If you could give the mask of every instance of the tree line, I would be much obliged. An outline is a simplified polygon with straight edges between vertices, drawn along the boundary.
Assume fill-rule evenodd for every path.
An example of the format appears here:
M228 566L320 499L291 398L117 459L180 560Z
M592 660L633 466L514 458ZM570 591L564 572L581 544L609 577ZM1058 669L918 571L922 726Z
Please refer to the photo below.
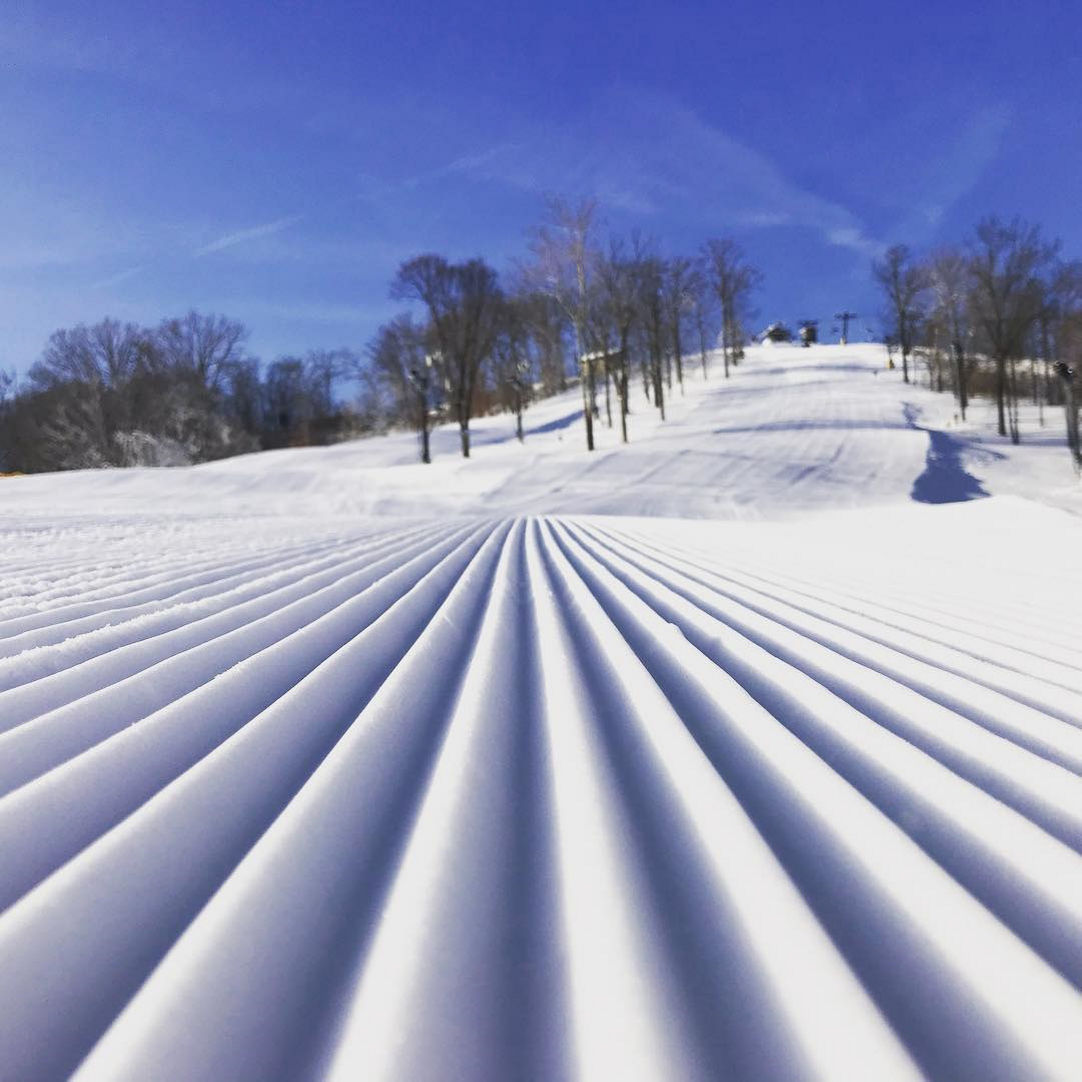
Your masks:
M540 222L529 231L527 253L502 275L480 258L455 262L432 252L402 262L390 286L390 296L410 306L380 327L364 350L323 350L279 358L265 366L247 350L248 329L225 316L191 312L149 328L113 320L57 331L21 383L0 371L0 472L193 463L256 450L323 444L402 426L418 430L421 461L431 461L430 430L435 423L451 420L458 426L461 454L470 456L470 419L496 410L511 413L519 440L525 438L523 415L531 401L579 385L582 396L586 448L595 447L595 425L604 423L629 441L632 385L641 384L643 401L663 418L670 395L683 387L685 361L697 353L704 372L715 342L720 344L724 376L741 357L761 273L732 238L709 239L692 255L667 256L640 234L604 234L596 202L550 198ZM1082 392L1082 262L1066 260L1035 224L991 217L980 222L964 243L917 256L905 245L893 245L871 268L884 300L887 348L900 350L903 379L908 382L918 358L926 365L929 385L955 394L963 420L974 393L995 397L999 433L1020 442L1019 404L1029 394L1043 424L1045 406L1065 406L1070 453L1082 468L1078 413Z
M241 323L222 316L192 312L150 328L110 319L53 333L41 356L18 386L11 376L0 378L0 471L26 472L119 466L171 466L200 462L255 450L310 443L330 442L364 430L364 419L337 401L335 387L351 364L347 351L313 351L303 357L282 357L265 367L245 348L249 332Z
M435 253L422 254L400 264L389 294L409 307L381 326L363 351L343 349L283 357L265 366L247 350L248 329L225 316L192 312L148 328L107 318L98 324L57 331L20 384L0 373L0 471L18 472L139 465L162 466L195 463L256 450L329 443L401 426L418 430L421 461L431 461L430 429L449 420L458 426L461 454L470 456L470 419L501 410L513 415L516 436L524 439L523 415L532 400L581 386L587 449L595 447L595 424L617 427L628 442L633 382L641 381L644 401L664 418L667 398L684 383L684 359L697 351L705 375L708 353L720 339L725 376L742 355L752 296L762 277L733 239L709 239L695 255L667 257L643 235L604 235L596 202L551 198L539 223L529 231L527 253L502 275L481 258L453 261Z
M628 442L632 380L640 379L645 401L664 418L666 400L675 385L683 389L685 356L697 349L705 375L708 352L720 336L726 377L742 353L752 296L762 277L735 241L725 238L707 241L696 255L667 257L640 234L603 236L596 202L548 199L542 221L530 231L527 257L517 261L503 280L483 259L454 262L431 252L402 263L391 286L391 297L414 305L381 327L369 349L368 378L401 421L419 428L421 461L430 462L429 425L434 418L451 418L458 426L462 456L470 457L470 421L486 403L513 412L517 438L524 438L522 415L532 398L562 391L573 381L581 386L586 448L595 449L595 424L619 425L621 440Z
M1079 441L1078 407L1082 385L1082 262L1061 259L1059 242L1046 239L1039 227L1018 217L1007 221L990 216L980 221L963 244L945 247L919 257L904 245L894 245L872 266L873 275L884 297L888 347L898 347L904 381L910 381L911 358L922 357L926 363L930 387L954 392L963 421L973 393L989 393L996 401L998 433L1020 443L1019 404L1030 395L1043 425L1045 406L1065 406L1069 449L1077 465L1082 466L1082 448Z

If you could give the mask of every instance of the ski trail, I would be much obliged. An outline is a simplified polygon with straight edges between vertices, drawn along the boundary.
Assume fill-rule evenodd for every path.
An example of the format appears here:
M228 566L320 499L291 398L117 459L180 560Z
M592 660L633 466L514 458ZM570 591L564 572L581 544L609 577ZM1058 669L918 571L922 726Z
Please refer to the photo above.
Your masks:
M353 877L366 871L358 838L350 862L336 859L353 829L361 830L378 868L395 855L389 847L414 790L401 782L423 768L430 755L395 724L399 706L439 690L416 676L435 637L454 658L470 648L444 613L464 591L475 593L492 562L501 530L486 529L455 559L436 567L422 587L406 591L373 625L353 638L258 716L0 914L0 971L33 974L35 994L28 998L13 986L1 985L0 1040L16 1078L49 1078L72 1070L209 900L227 906L237 892L232 871L250 849L240 868L256 867L255 882L263 883L260 861L278 852L286 862L274 900L302 957L289 959L268 943L261 955L278 977L239 965L222 964L230 953L223 948L212 953L215 986L231 971L250 1000L254 1023L275 994L294 1001L282 1019L280 1056L310 1029L303 1007L309 989L322 987L322 978L300 979L302 965L335 967L342 959L333 933L322 950L312 949L294 924L302 911L317 939L335 931L326 896L334 873L347 890L337 920L356 920L349 890ZM209 1056L214 1050L213 1034L248 1060L253 1050L238 1039L236 1028L215 1025L238 1007L223 995L187 997L186 1011L206 1010L201 1048ZM235 957L259 958L250 940L269 929L245 904L241 930L231 922L226 933ZM314 806L323 828L291 834L291 820ZM131 1077L153 1077L170 1058L161 1036L155 1067L135 1070ZM174 1036L190 1047L182 1011L170 1011ZM28 1025L42 1000L52 1004L48 1024ZM430 713L418 710L406 715L431 736ZM209 1062L207 1078L232 1074L221 1059ZM193 928L214 930L214 905ZM397 750L403 775L391 769L387 754L371 754ZM319 883L321 903L313 910L309 887ZM356 773L359 753L371 782L367 785ZM187 937L172 954L188 960ZM314 724L296 725L298 710ZM270 928L279 947L284 928ZM281 853L275 841L296 840ZM134 1055L135 1044L124 1039L120 1043ZM304 709L311 702L320 702L319 712ZM344 800L353 811L334 810ZM275 907L257 906L266 917Z
M906 422L919 409L928 431L946 425L937 397L901 382L872 348L753 351L728 381L689 379L662 426L635 389L629 446L600 424L594 456L581 454L580 389L533 406L525 446L498 416L476 418L477 455L465 462L444 453L455 432L436 431L437 462L419 467L409 434L166 471L111 471L4 481L0 594L0 1079L21 1082L452 1080L515 1082L910 1082L1079 1082L1082 1030L1082 539L1061 448L983 440L988 453L970 468L992 498L931 508L909 500L927 465L927 434Z
M713 618L677 592L644 573L631 560L589 547L588 537L580 540L593 557L653 610L679 628L688 640L740 684L752 697L911 836L926 851L1052 963L1082 987L1082 917L1082 864L1077 854L979 788L958 777L929 756L877 724L790 665Z
M1046 1074L1066 1078L1082 1054L1078 991L1008 932L901 832L719 669L644 604L595 573L589 575L593 591L608 600L606 610L677 707L717 769L730 784L871 993L926 1070L942 1077L1004 1079ZM998 978L1005 964L1013 975L1009 985Z

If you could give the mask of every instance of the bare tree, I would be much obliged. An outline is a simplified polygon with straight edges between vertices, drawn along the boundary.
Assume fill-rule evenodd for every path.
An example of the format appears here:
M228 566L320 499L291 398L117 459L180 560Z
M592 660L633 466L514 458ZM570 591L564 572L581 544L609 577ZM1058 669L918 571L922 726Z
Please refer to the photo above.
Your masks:
M316 414L327 416L334 414L339 407L335 395L335 389L339 382L353 367L352 359L349 351L345 349L325 350L310 350L304 357L304 364L309 390Z
M618 238L611 238L607 255L599 262L598 273L605 311L611 331L605 335L606 347L616 358L612 366L619 403L622 442L628 442L628 429L627 420L630 410L628 398L632 341L633 330L641 319L642 288L641 283L643 264L646 258L646 247L638 233L632 235L630 247Z
M524 441L523 414L530 400L533 383L532 377L535 367L531 353L530 326L526 313L528 302L511 297L503 306L494 351L492 371L500 404L515 415L516 437L520 443Z
M957 248L945 248L934 254L930 261L927 274L934 300L934 315L944 330L949 341L955 390L962 420L965 421L968 404L967 365L965 345L968 329L967 297L969 282L969 273L965 255Z
M402 263L392 287L392 297L420 301L427 309L434 342L439 352L452 408L459 426L462 454L468 458L470 454L469 422L472 415L474 395L483 363L492 353L497 330L502 298L495 271L479 258L453 265L439 255L426 254Z
M556 300L573 328L576 362L579 367L583 391L587 449L594 450L593 422L596 412L596 376L593 363L581 358L598 350L599 344L593 339L590 306L596 262L595 238L597 205L594 199L584 199L575 204L558 197L549 197L546 201L544 221L533 231L530 245L534 260L525 270L538 288Z
M694 266L693 261L685 257L678 256L667 260L664 290L672 347L672 354L678 382L683 393L684 381L682 360L683 350L682 330L684 322L692 308L692 290Z
M116 443L116 434L134 430L141 422L135 376L153 362L146 332L138 326L107 319L95 325L55 331L41 356L28 373L32 389L51 392L54 400L54 414L45 422L42 432L47 459L62 469L122 465L125 457Z
M1052 378L1052 359L1066 360L1071 366L1082 359L1082 339L1079 334L1082 321L1082 261L1065 261L1058 264L1047 278L1044 303L1040 318L1041 351L1044 364L1045 397L1050 404L1060 401L1062 385Z
M221 390L231 369L246 357L245 344L249 333L243 324L220 315L205 315L190 310L184 317L163 320L154 334L155 343L165 363L173 369L190 371L207 390L216 391Z
M665 271L663 260L655 255L641 259L638 272L639 304L648 360L649 381L653 394L653 401L660 414L661 420L665 419L664 363L668 338L664 294Z
M253 450L258 448L257 440L263 424L262 367L260 360L254 357L245 357L230 366L227 389L223 398L222 407L225 418L241 432L247 445L242 450Z
M1054 354L1057 359L1053 367L1057 378L1046 386L1047 393L1054 390L1065 411L1067 442L1076 469L1082 469L1082 437L1080 433L1079 408L1082 403L1082 264L1075 262L1059 264L1051 279L1049 292L1051 300L1044 315L1047 346L1045 355Z
M563 392L567 386L566 341L566 323L559 306L552 296L534 289L529 280L523 279L520 274L520 279L512 288L520 318L524 321L536 362L536 367L543 393L547 395Z
M0 369L0 409L3 409L13 395L16 384L15 372L4 369Z
M309 443L308 427L312 417L312 405L309 395L303 358L294 356L282 356L268 365L264 380L264 398L266 417L270 428L277 431L277 438L272 440L272 445L283 446L305 446Z
M433 369L425 341L425 328L416 323L410 314L403 314L379 328L367 351L372 373L379 384L392 399L394 416L415 426L421 435L421 461L426 464L431 462L429 427L431 385Z
M1014 372L1015 361L1023 355L1030 332L1039 321L1043 306L1043 290L1040 277L1056 257L1057 245L1043 241L1039 227L1016 218L1006 224L993 216L980 222L970 243L969 262L973 320L996 367L996 394L999 435L1008 435L1008 404L1010 408L1010 435L1013 443L1019 442Z
M71 381L85 386L96 385L114 387L121 385L135 374L146 355L147 334L143 329L131 323L124 324L108 318L93 326L80 325L71 329L59 330L51 336L41 357L32 368L30 375L32 383L44 386Z
M15 372L0 368L0 474L12 469L16 464L15 459L17 455L14 446L20 434L18 430L19 405L17 401L17 386Z
M707 240L702 252L714 290L721 308L724 370L725 378L729 377L731 363L735 362L742 343L742 318L751 296L763 280L759 270L747 262L744 252L737 242L729 237Z
M949 336L939 311L933 307L926 315L919 327L917 343L923 347L928 377L928 388L942 393L944 382L943 346L947 343Z
M691 311L698 342L703 378L707 379L707 352L708 330L715 308L716 296L710 285L709 272L704 259L700 256L694 263L689 284L689 294L691 302Z
M262 376L259 361L244 350L247 332L243 325L225 317L190 312L182 318L165 320L152 330L108 318L92 326L83 325L54 332L8 413L0 437L4 458L31 470L116 466L164 466L188 464L287 443L329 442L356 433L357 416L335 400L336 383L349 367L347 351L313 351L303 358L281 358Z
M882 259L874 261L872 265L873 276L883 292L887 305L888 317L892 327L892 335L898 343L902 356L904 382L909 382L908 360L912 351L922 313L922 307L927 285L926 269L914 261L907 246L895 245L888 249Z
M1082 468L1082 437L1080 437L1077 369L1060 360L1054 367L1062 385L1066 422L1067 444L1077 471Z

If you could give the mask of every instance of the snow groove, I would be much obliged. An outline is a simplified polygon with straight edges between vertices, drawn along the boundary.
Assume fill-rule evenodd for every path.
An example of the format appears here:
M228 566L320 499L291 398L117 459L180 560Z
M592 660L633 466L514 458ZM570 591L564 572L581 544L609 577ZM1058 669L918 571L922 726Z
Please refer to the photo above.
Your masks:
M72 519L55 531L27 529L4 589L0 631L0 1080L348 1079L655 1080L1077 1079L1082 1058L1082 655L1046 630L1054 614L1029 609L1018 635L1013 602L984 599L961 617L939 595L859 590L842 576L799 574L717 528L715 550L642 520L534 516L510 520L295 525L285 536L248 537L227 521L145 525L154 548L97 558L103 525Z

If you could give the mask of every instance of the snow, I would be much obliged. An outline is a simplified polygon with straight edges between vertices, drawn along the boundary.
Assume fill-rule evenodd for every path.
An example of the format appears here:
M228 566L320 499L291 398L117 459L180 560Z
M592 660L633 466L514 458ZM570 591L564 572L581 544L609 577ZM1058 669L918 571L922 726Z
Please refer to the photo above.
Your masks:
M472 460L458 458L453 428L435 432L433 465L415 464L416 437L405 433L328 448L273 452L197 467L95 471L0 480L0 923L0 1079L203 1079L1078 1079L1082 1042L1082 499L1053 410L1044 428L1024 409L1022 446L998 439L985 401L961 425L950 398L903 382L876 346L753 349L727 382L715 357L706 381L689 358L686 394L675 388L662 425L636 390L627 448L601 423L598 451L586 455L577 390L531 407L521 447L508 416L475 421Z
M725 382L717 357L704 381L695 358L686 358L686 393L671 392L663 425L635 381L632 386L629 446L619 444L619 426L594 425L600 448L586 459L581 396L577 388L532 406L525 416L526 442L519 446L510 414L473 420L473 457L467 463L458 452L458 429L447 425L433 433L433 464L420 465L416 434L407 433L319 448L265 452L187 468L99 470L4 480L3 500L10 506L54 516L58 506L126 513L168 508L229 516L323 516L334 513L392 515L640 514L681 518L774 518L792 513L886 504L913 493L926 503L986 493L1032 496L1035 485L1046 499L1082 507L1063 439L1062 411L1049 410L1042 430L1031 407L1023 407L1024 453L991 435L995 406L979 399L966 426L955 424L953 399L901 381L900 371L886 371L881 346L796 348L750 349L748 360Z

